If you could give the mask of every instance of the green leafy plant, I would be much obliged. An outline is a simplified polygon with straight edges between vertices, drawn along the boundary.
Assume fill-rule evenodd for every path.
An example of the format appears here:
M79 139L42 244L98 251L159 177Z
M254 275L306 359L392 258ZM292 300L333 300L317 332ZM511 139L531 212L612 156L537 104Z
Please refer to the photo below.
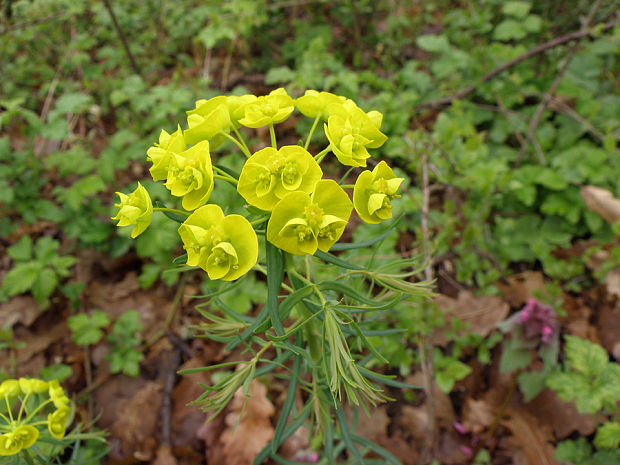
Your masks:
M76 258L69 255L61 256L57 253L60 247L60 242L46 236L42 237L33 245L31 236L23 236L19 242L8 248L8 254L14 260L14 265L5 277L2 286L3 292L9 297L30 291L42 308L48 307L50 303L49 299L56 289L62 278L68 277L70 268L75 264Z
M556 314L552 307L541 303L534 299L529 299L523 309L497 325L502 332L511 334L511 338L505 341L500 363L500 371L504 373L511 372L516 373L518 385L526 402L530 401L543 389L551 374L556 367L559 349L559 327ZM535 359L535 354L543 362L543 368L538 371L525 371Z
M547 385L556 392L564 401L573 401L580 412L585 413L594 413L600 410L614 411L616 402L620 400L620 364L609 361L609 355L601 346L584 339L573 336L565 336L565 345L566 363L563 370L553 373L547 380Z
M566 356L566 361L563 367L550 375L546 381L547 386L555 391L562 400L574 402L580 413L593 413L608 419L598 426L594 440L595 451L585 438L562 441L557 447L555 459L576 465L599 465L620 463L620 424L617 420L618 411L616 405L620 398L620 364L609 361L609 356L603 347L590 341L573 336L566 336L564 349ZM612 415L616 417L616 421L607 418Z
M451 392L454 386L455 382L463 379L469 375L472 371L471 367L461 362L456 358L449 356L443 355L439 349L436 349L433 353L435 374L435 378L438 386L445 394Z
M144 356L139 347L141 340L136 334L140 332L143 326L140 322L140 314L135 310L130 310L125 312L115 320L110 333L107 338L110 345L110 352L107 356L110 363L110 371L113 373L123 373L129 376L138 376L140 370L139 365Z
M99 310L94 310L90 316L84 313L77 314L68 318L68 325L72 332L72 340L77 344L83 346L95 345L101 340L104 334L102 329L107 327L110 321L107 314Z

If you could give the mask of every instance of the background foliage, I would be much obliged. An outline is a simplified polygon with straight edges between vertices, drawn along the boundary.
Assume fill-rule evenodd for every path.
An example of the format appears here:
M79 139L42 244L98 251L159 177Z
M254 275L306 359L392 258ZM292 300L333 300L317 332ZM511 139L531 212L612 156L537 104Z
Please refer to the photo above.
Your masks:
M7 258L0 263L0 302L30 292L40 307L63 318L81 309L82 284L75 267L84 252L94 250L113 258L137 256L140 287L174 285L180 276L169 263L180 251L174 223L159 220L134 243L125 232L116 232L109 222L114 191L129 192L146 173L144 154L163 128L171 132L197 98L207 98L220 93L263 93L282 85L294 96L311 87L344 95L384 114L382 131L391 137L375 157L389 159L408 179L406 193L395 206L395 216L402 215L397 230L377 246L354 252L362 260L371 255L376 266L388 263L393 253L415 254L421 237L422 171L421 153L428 158L431 205L429 224L438 291L449 293L465 286L478 295L500 295L500 284L515 271L538 270L544 273L548 290L545 299L562 313L561 292L576 294L593 289L620 261L619 228L589 209L580 193L584 185L600 186L620 198L620 131L619 32L616 1L537 2L492 0L415 2L392 0L267 2L262 0L202 1L118 1L111 3L120 33L104 1L16 0L5 2L0 33L0 239ZM404 330L399 336L378 336L388 357L404 376L419 362L418 343L444 322L440 314L399 306L387 320L377 320L377 331L395 323ZM487 362L500 339L496 332L487 339L470 334L435 355L438 386L447 392L469 373L462 347L474 347ZM139 322L130 312L107 330L113 371L139 374ZM264 280L246 279L242 300L227 292L213 304L249 313L266 293ZM591 444L575 441L561 447L562 460L595 464ZM97 325L84 318L87 333L75 343L86 345L99 343L108 320ZM378 231L362 224L351 232L355 241L366 241ZM167 191L154 183L145 184L154 200L167 201ZM308 130L304 121L287 129L291 143ZM610 425L592 443L607 458L605 432L615 431ZM605 251L606 262L596 270L588 266L588 258ZM527 53L529 57L488 78L491 71ZM564 376L574 378L583 370L570 358ZM558 43L536 53L530 52L557 39ZM213 283L201 282L203 292L212 292ZM573 32L577 39L560 41ZM80 332L77 318L71 330ZM470 86L470 92L451 98Z

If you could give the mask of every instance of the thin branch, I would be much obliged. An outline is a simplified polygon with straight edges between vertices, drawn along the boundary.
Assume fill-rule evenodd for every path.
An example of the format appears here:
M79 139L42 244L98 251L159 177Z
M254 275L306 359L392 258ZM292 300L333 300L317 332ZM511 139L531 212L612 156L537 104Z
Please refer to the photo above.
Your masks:
M454 100L463 98L475 91L478 85L491 79L497 75L521 62L545 51L564 44L574 40L578 40L588 36L592 35L597 27L596 26L586 29L582 28L576 31L564 35L542 44L492 70L483 76L480 81L465 88L453 94L433 100L421 103L417 108L420 109L432 109L442 107L449 104ZM616 19L604 24L602 29L607 30L612 28L620 22L620 17Z
M10 24L1 30L0 31L0 36L10 31L35 25L48 22L59 17L64 15L67 11L59 11L61 12L56 12L45 17L19 23L14 23L16 24L10 25Z
M439 439L437 434L436 411L436 405L432 338L430 334L425 334L424 329L418 341L418 349L420 356L420 365L423 378L426 397L428 421L427 430L427 439L423 453L423 460L428 463L437 456ZM425 146L420 155L422 190L421 220L422 246L425 259L424 277L426 281L432 281L433 277L431 244L428 224L429 220L430 202L429 169L428 152ZM415 144L406 136L405 141L411 149L415 151ZM433 304L423 302L424 310L428 311Z
M571 62L578 50L579 43L578 42L573 45L566 58L561 68L557 74L549 89L545 94L530 122L526 137L536 148L540 164L545 164L545 159L541 150L535 137L535 132L541 120L543 115L549 104L553 95L557 90ZM601 0L596 0L590 10L581 27L580 31L587 32L589 24L592 20L596 12L600 6ZM527 146L522 145L514 165L516 167L519 165L525 153Z
M584 118L572 108L560 99L554 96L551 96L551 100L549 104L549 108L557 111L568 116L587 128L588 131L601 142L603 142L605 138L605 135L596 129L589 121Z
M127 40L118 22L111 6L108 0L103 0L104 5L108 12L112 20L114 26L121 41L126 54L130 62L132 68L135 73L141 76L142 74L132 54L128 45Z

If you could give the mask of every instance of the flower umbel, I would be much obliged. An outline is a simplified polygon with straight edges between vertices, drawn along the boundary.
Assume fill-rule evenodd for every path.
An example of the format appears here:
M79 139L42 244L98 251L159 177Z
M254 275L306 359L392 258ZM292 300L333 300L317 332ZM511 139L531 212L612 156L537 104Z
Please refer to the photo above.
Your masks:
M383 160L371 171L366 170L360 174L354 186L353 199L353 203L356 210L361 219L367 223L376 224L386 219L392 218L392 213L391 200L401 196L396 193L404 178L397 178L390 167Z
M287 252L297 255L314 254L317 248L326 252L341 236L349 219L352 209L352 205L348 196L340 186L333 180L325 179L318 182L312 195L300 191L291 193L282 198L273 209L267 228L267 239L274 245Z
M198 100L196 103L196 108L187 112L188 129L184 133L185 140L189 144L196 144L202 141L211 141L213 149L224 140L224 136L220 133L228 133L231 127L231 123L227 101L227 97L223 96L218 96L208 100Z
M147 150L147 159L154 164L149 170L154 181L164 180L167 175L171 159L173 154L183 152L186 148L186 146L182 131L179 124L177 131L169 135L165 130L160 131L159 142L155 144Z
M129 195L117 192L120 198L120 204L114 205L120 207L116 216L110 219L119 221L116 226L125 226L134 225L130 236L134 238L141 234L150 225L152 217L153 209L151 199L146 189L138 182L138 187Z
M346 166L365 167L366 161L370 156L366 148L379 148L388 138L378 129L382 119L380 112L372 112L368 114L353 104L341 104L329 105L328 110L330 114L328 121L324 126L326 135L330 143L331 149L341 163Z
M279 200L291 192L300 191L311 194L323 174L321 169L310 153L299 146L285 146L277 150L271 147L267 147L257 152L248 159L242 170L237 188L239 193L249 204L264 210L271 210Z
M187 264L191 266L198 266L207 272L211 280L219 279L230 281L237 279L249 271L256 263L258 256L258 241L254 230L249 222L243 217L239 215L231 215L225 216L220 207L216 205L206 205L194 211L178 229L188 255Z
M15 455L33 446L41 435L47 435L47 431L56 439L64 438L67 424L71 413L67 396L57 380L47 382L39 379L21 378L19 380L11 379L3 381L0 387L0 401L6 406L7 412L0 417L0 456L8 456ZM44 409L52 404L56 407L55 411L47 416L47 421L43 420L44 416ZM39 425L47 425L47 430L38 430ZM19 409L14 403L21 403Z
M187 210L193 210L206 203L214 187L214 180L209 148L209 142L205 140L200 142L181 153L173 155L170 163L165 186L171 191L172 195L183 198L182 203L183 208Z
M294 110L294 101L286 92L283 88L278 88L267 95L258 97L257 99L244 105L244 117L239 119L239 123L244 126L252 128L257 128L271 124L277 124L287 119Z

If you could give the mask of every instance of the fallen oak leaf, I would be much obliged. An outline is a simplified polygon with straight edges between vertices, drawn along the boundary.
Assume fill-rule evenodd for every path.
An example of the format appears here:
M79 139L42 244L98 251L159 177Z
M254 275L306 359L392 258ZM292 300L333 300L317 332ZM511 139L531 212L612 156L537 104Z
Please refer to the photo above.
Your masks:
M253 379L249 387L250 397L246 397L241 388L236 392L231 403L231 411L225 418L226 427L221 436L220 440L224 444L223 453L226 458L226 465L250 465L259 452L273 439L274 431L270 419L275 414L275 409L272 403L266 398L267 388L257 380Z
M512 432L512 438L511 442L524 453L530 465L560 465L554 457L555 448L549 443L552 441L552 434L549 427L542 427L534 416L525 411L510 409L508 411L509 418L502 421L502 424Z
M589 185L581 187L581 194L588 208L598 214L608 222L612 224L620 220L620 200L615 198L610 191L594 186Z

